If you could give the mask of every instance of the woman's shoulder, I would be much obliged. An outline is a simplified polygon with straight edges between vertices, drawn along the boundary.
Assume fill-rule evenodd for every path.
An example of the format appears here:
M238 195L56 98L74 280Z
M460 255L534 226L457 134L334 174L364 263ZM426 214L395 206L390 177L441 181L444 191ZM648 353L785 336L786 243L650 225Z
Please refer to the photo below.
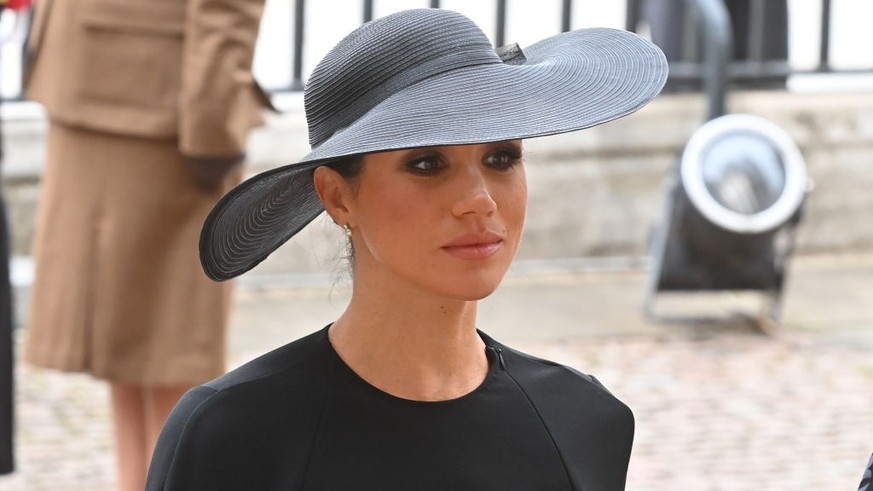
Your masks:
M540 375L549 374L569 383L581 384L595 387L611 395L611 392L592 374L585 373L573 367L539 357L508 347L504 346L503 349L513 360L526 370L537 372Z
M633 440L635 426L634 417L631 409L609 391L594 377L567 366L514 350L488 338L485 343L499 350L506 372L524 393L550 435L566 462L572 462L566 467L574 482L589 483L586 489L623 489Z
M180 402L174 412L181 412L184 416L201 418L218 417L224 419L253 417L252 412L259 413L262 417L272 412L272 408L287 406L290 412L283 410L283 414L293 414L301 409L301 404L311 403L315 394L323 390L328 371L329 355L326 328L259 356L222 376L191 390Z
M251 470L272 468L269 461L275 455L292 456L297 453L303 455L312 440L322 406L326 385L327 359L325 331L320 331L265 354L219 378L189 390L172 411L158 440L149 474L149 489L225 489L234 478L229 470L243 468Z
M251 384L264 383L277 383L286 384L290 383L311 382L318 380L313 372L319 370L320 366L324 364L330 353L327 337L327 327L257 357L219 377L202 385L218 392L239 389Z
M572 412L578 412L578 407L584 407L615 420L620 424L633 426L633 415L630 408L605 387L596 377L569 366L519 351L496 341L482 333L486 344L498 350L506 370L532 400L535 404L546 405L554 405Z

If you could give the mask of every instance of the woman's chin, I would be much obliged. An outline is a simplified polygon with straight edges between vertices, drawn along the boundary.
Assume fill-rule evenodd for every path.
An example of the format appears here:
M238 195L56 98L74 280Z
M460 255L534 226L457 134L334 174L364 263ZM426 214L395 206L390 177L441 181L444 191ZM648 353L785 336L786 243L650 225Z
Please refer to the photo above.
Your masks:
M475 278L460 280L448 286L444 292L445 296L459 300L468 301L478 301L486 298L496 291L503 279L503 273L499 277Z

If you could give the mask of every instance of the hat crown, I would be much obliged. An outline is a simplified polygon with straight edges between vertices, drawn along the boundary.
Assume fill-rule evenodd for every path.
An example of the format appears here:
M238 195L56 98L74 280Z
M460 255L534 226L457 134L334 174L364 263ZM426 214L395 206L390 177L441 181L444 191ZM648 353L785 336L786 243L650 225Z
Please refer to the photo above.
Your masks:
M304 94L304 105L308 123L310 143L314 149L338 131L348 126L396 92L426 78L467 66L502 62L487 37L475 23L459 13L440 9L414 9L396 13L364 24L341 40L317 65L309 78Z

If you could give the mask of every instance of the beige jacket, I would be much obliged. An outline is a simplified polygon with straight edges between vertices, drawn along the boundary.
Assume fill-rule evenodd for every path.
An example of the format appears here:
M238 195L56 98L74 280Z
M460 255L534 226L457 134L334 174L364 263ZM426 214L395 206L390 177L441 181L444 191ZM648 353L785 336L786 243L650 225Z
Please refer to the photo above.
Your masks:
M234 155L243 152L248 130L262 123L261 110L270 103L253 79L251 71L254 50L264 0L36 0L34 20L30 40L26 90L30 98L43 104L52 119L64 124L137 137L178 139L180 151L184 155L206 157Z

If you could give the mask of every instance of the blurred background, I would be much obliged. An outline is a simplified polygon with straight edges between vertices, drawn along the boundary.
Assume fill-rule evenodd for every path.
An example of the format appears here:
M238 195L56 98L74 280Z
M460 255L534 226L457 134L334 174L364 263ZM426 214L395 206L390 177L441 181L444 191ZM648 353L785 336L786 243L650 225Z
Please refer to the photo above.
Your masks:
M308 73L333 44L363 21L406 8L435 6L460 11L475 20L497 45L517 42L521 47L564 30L598 25L633 30L660 43L671 63L671 78L662 96L633 116L582 132L528 141L525 148L530 191L528 223L519 256L502 288L482 305L481 328L508 344L594 374L635 411L638 429L627 483L630 490L710 490L856 489L873 447L873 219L873 49L873 3L866 0L617 0L613 1L557 0L267 0L253 71L281 111L250 137L248 174L295 161L309 151L301 91ZM113 470L105 388L91 379L16 366L18 472L0 478L0 490L109 489ZM239 281L230 345L233 366L323 326L341 312L347 299L339 235L322 217ZM20 91L26 23L4 13L0 76L3 153L2 179L11 229L11 264L18 325L22 325L33 268L29 253L42 167L45 122L41 107L25 100ZM704 132L712 119L735 114L752 114L772 124ZM723 280L747 268L753 278L732 283ZM694 198L696 192L710 192L713 211ZM704 140L699 153L688 155L691 138ZM730 168L748 169L729 181ZM767 218L765 228L748 228Z

